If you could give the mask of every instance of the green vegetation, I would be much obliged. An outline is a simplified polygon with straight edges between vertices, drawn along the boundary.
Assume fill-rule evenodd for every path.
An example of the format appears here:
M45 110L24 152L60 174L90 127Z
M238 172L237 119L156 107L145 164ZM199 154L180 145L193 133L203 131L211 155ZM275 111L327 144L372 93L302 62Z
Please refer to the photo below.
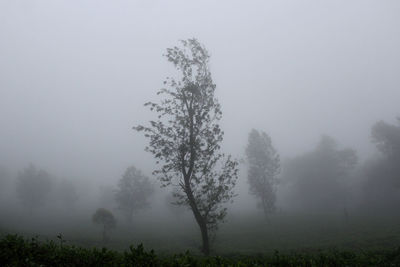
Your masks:
M59 242L51 241L39 242L37 238L26 239L17 235L7 235L0 240L0 265L3 266L398 266L400 263L400 249L390 249L358 252L333 250L285 254L282 254L277 251L268 255L253 255L217 256L207 257L191 255L189 252L166 256L157 256L154 251L146 251L141 244L136 247L130 246L128 250L121 252L110 250L106 248L94 248L90 249L66 245L60 234L58 237Z

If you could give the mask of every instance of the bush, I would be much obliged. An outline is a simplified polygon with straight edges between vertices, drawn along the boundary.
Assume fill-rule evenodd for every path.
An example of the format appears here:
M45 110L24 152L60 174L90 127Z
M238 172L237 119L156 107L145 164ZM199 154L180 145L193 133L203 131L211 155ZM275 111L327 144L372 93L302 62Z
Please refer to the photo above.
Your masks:
M400 249L371 251L367 252L337 251L339 250L313 252L297 254L281 254L277 251L272 255L247 256L239 255L226 257L216 256L208 257L194 256L187 252L183 254L178 254L165 257L158 257L151 249L148 253L141 244L136 247L132 246L125 252L120 252L109 250L105 248L99 249L95 248L89 249L66 245L59 235L60 242L57 243L53 241L39 242L37 238L26 239L17 235L8 235L0 240L0 266L400 266Z

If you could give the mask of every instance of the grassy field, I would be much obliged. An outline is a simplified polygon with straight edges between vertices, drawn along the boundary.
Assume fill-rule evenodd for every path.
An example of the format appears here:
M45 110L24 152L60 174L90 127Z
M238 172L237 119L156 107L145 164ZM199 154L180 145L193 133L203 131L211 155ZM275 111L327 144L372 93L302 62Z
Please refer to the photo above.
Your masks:
M253 255L234 254L218 256L214 255L207 257L194 255L189 252L177 254L158 254L151 250L146 250L143 245L131 246L123 252L102 248L85 248L77 246L66 245L60 237L58 242L50 241L40 241L36 238L27 239L17 235L6 235L0 239L0 266L400 266L400 249L389 249L369 250L356 252L354 251L333 249L314 251L307 251L292 253L284 253L276 251L274 253Z
M243 214L229 217L227 222L221 226L213 243L213 253L221 255L240 254L249 255L272 253L276 250L287 253L296 252L308 252L331 249L340 249L358 251L374 249L392 249L400 246L400 221L396 218L388 218L382 219L359 216L351 219L347 222L334 216L308 215L290 215L280 214L273 217L268 221L264 218L255 214ZM112 232L110 241L104 245L101 239L101 229L92 225L90 221L76 221L62 226L50 223L37 225L37 227L25 227L14 228L10 225L2 228L3 235L10 233L20 234L27 237L38 236L39 240L56 240L56 236L61 233L68 244L86 247L103 247L123 251L131 245L143 243L145 247L154 249L160 254L182 253L188 250L195 254L200 254L199 249L201 243L199 231L193 220L189 216L187 217L165 220L144 219L138 220L129 226L121 222L116 229Z

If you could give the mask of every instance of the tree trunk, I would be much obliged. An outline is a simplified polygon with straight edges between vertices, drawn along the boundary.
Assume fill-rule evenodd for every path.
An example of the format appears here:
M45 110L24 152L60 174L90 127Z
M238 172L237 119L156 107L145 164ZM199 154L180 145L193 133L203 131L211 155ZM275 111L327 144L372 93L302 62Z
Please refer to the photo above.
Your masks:
M200 228L202 239L202 251L207 257L210 253L210 249L208 231L207 226L205 220L201 215L198 210L196 205L196 208L192 208L193 213L198 224Z
M210 253L209 241L208 230L206 224L205 223L201 225L199 224L202 236L202 250L203 252L207 257Z
M192 109L193 97L192 93L192 98L189 104L185 101L190 121L189 132L190 138L189 136L190 155L189 168L187 172L186 171L183 163L182 173L184 177L185 187L185 191L189 201L189 203L195 217L196 221L199 225L202 237L202 252L207 256L209 255L210 251L207 224L206 218L202 216L197 206L191 187L190 183L190 179L193 173L195 160L196 160L195 142L194 123L194 110Z
M203 217L198 209L192 192L190 186L186 185L186 191L185 189L188 198L191 209L198 224L200 228L202 239L202 252L207 256L208 256L210 252L209 239L207 226L205 218Z

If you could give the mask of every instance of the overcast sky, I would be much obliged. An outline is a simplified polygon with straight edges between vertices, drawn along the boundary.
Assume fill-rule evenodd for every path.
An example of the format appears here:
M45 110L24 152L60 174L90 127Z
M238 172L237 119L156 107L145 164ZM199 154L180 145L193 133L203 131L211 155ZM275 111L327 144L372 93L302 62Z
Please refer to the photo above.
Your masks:
M370 142L370 128L373 123L382 119L395 124L395 117L400 115L400 1L368 0L350 1L297 1L160 1L112 1L0 0L0 163L17 169L32 163L67 178L115 181L128 165L133 164L150 174L153 164L152 157L143 151L146 142L142 135L131 130L134 125L146 123L153 116L142 104L153 99L167 74L175 72L162 56L167 48L178 44L178 40L196 37L209 49L211 70L223 110L222 126L226 133L224 148L239 158L244 151L248 133L252 127L266 131L283 158L297 155L313 148L321 134L332 135L340 145L355 148L362 158L374 150Z

